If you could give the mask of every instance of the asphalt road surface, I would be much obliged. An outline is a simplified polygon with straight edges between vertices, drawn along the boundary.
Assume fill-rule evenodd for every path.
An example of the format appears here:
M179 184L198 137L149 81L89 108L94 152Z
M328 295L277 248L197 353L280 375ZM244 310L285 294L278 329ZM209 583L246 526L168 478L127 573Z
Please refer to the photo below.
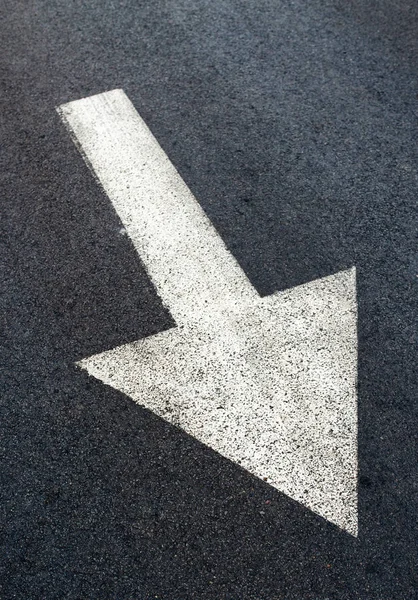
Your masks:
M213 0L136 1L132 0L4 0L0 1L1 286L1 507L0 598L26 600L410 600L418 598L417 298L418 272L417 200L418 196L418 4L413 0ZM65 103L120 88L124 90L168 156L255 289L262 297L356 267L358 319L358 537L351 535L140 405L77 367L76 361L175 327L175 319L164 304L110 201L88 168L55 109Z

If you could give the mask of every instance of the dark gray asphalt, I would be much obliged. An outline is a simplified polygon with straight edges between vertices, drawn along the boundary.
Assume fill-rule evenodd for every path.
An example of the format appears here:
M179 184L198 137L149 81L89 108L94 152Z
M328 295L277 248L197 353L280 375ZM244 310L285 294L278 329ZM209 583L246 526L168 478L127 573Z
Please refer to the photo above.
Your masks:
M418 5L415 0L214 0L135 1L131 0L4 0L0 3L1 203L1 488L0 599L210 600L408 600L418 598L417 305L418 270L417 229L418 171ZM54 111L58 104L122 86L167 153L260 293L267 294L357 265L358 280L359 333L359 539L352 538L138 406L75 368L74 361L174 325L160 302L107 199L92 178Z

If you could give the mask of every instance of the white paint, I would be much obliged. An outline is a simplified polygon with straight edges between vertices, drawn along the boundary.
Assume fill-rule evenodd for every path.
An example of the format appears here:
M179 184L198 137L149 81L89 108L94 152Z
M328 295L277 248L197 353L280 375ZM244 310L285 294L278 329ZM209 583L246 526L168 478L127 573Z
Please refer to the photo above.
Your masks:
M123 91L116 90L77 101L60 107L60 113L71 129L94 171L110 198L164 303L178 324L201 318L202 314L211 319L217 314L256 299L258 295L231 254L227 252L225 246L199 205Z
M160 295L177 322L176 328L86 359L80 363L90 374L117 389L234 462L353 535L357 535L357 430L356 381L357 355L355 270L351 269L265 298L260 298L151 133L121 89L70 103L58 109L89 164L105 189L143 261Z

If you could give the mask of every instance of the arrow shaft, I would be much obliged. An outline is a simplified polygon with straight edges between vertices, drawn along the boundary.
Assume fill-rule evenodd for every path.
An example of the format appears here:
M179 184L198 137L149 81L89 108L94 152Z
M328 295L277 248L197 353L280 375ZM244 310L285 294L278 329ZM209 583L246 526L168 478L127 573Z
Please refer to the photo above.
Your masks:
M63 105L57 110L75 138L85 159L103 186L143 262L161 298L179 325L206 316L210 319L246 305L259 297L233 256L228 250L207 217L157 141L122 90L115 90Z

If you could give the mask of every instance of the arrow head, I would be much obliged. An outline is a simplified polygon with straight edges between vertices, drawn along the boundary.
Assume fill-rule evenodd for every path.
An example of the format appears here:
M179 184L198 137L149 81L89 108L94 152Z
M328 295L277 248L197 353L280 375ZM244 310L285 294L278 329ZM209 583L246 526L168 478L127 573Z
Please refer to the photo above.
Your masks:
M357 356L355 270L351 269L304 285L257 300L239 311L226 314L214 322L200 320L94 356L78 363L93 376L124 393L140 404L267 482L282 492L353 535L357 535L357 416L356 393Z

